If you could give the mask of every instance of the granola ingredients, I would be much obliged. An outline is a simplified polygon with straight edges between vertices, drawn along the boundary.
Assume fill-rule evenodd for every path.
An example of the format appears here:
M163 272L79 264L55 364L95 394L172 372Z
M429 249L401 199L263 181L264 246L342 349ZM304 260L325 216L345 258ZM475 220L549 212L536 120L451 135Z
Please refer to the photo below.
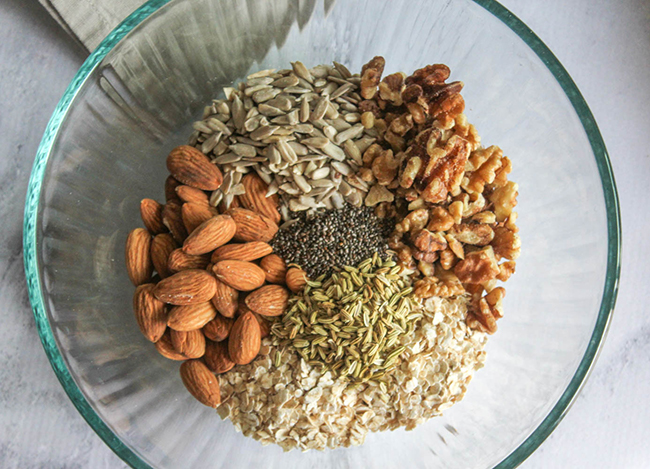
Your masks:
M258 354L261 346L261 333L259 324L252 312L246 312L237 318L230 331L228 342L228 352L230 357L233 362L239 365L249 364Z
M275 252L289 264L295 263L308 273L309 278L316 278L323 274L330 275L335 267L350 266L356 265L376 252L384 257L387 247L387 237L392 229L392 221L378 217L369 208L358 208L348 205L338 210L333 210L315 214L300 214L295 222L287 228L279 231L271 243Z
M153 267L150 250L151 244L151 236L148 231L142 228L136 228L130 232L126 240L125 259L127 273L132 282L136 287L143 284L151 281Z
M188 391L199 401L206 406L216 408L221 401L220 390L218 380L203 362L197 359L184 361L180 368L180 375L183 382Z

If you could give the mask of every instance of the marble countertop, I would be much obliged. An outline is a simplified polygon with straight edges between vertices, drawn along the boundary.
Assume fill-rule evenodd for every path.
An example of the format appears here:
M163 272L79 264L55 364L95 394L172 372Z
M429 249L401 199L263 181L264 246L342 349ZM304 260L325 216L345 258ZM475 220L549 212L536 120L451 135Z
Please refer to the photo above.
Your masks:
M542 38L571 74L593 111L610 153L620 194L623 223L623 247L621 284L616 311L604 347L590 377L568 414L549 438L521 467L528 469L557 468L642 468L650 466L650 406L646 405L650 391L650 315L647 307L650 247L645 237L650 233L650 217L645 203L650 177L650 79L650 3L646 0L506 0L502 2ZM36 0L3 0L0 4L0 163L4 192L0 215L0 314L3 319L0 336L0 464L4 468L113 468L125 466L88 426L62 390L41 347L27 297L22 258L22 222L25 193L36 149L51 113L74 74L87 54L58 27Z

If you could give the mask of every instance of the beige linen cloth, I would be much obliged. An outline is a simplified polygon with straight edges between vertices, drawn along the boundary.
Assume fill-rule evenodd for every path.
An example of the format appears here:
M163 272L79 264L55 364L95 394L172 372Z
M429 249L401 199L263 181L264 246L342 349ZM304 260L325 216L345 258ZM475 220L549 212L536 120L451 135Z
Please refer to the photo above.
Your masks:
M93 51L106 36L123 20L131 13L143 4L146 0L38 0L65 30L77 40L89 51Z

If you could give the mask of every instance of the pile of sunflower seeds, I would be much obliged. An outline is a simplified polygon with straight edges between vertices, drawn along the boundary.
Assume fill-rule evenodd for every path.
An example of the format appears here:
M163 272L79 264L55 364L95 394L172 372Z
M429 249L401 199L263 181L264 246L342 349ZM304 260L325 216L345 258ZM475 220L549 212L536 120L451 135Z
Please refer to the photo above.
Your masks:
M374 380L381 383L381 378L396 365L399 357L406 348L399 345L402 336L413 333L417 321L423 316L417 302L411 295L413 289L406 278L400 275L401 268L392 260L383 260L376 254L355 267L347 266L327 279L323 276L313 281L308 281L301 294L291 297L287 311L280 320L272 325L271 332L274 337L274 344L280 347L275 356L276 366L280 366L283 347L290 347L296 350L309 365L320 367L323 373L329 371L335 376L347 376L351 381L356 383Z
M311 279L323 275L330 275L335 267L352 266L357 264L376 253L383 257L388 250L387 239L394 226L392 219L377 217L372 208L362 207L357 208L347 204L342 210L330 210L317 213L301 213L286 229L280 230L271 243L275 253L282 257L288 263L295 263L305 270Z
M358 93L360 78L358 74L352 75L346 67L335 62L333 66L320 65L308 70L301 62L294 62L290 70L263 70L250 75L236 88L224 88L226 99L218 99L205 109L202 121L195 122L189 144L196 147L218 164L224 175L223 186L212 194L211 203L216 206L222 201L229 206L235 196L246 192L240 181L243 174L254 170L269 186L268 196L277 192L282 199L281 209L284 220L291 219L290 211L313 211L320 208L339 209L347 202L356 206L361 205L367 186L355 178L350 181L345 176L354 175L362 164L362 154L376 139L376 129L364 127L358 105L363 99Z

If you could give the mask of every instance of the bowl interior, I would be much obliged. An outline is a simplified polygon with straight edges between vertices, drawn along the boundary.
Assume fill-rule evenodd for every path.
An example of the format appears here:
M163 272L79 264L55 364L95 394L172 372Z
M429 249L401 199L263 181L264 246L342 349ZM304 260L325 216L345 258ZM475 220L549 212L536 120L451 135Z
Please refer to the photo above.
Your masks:
M525 442L557 404L554 414L543 424L552 429L577 390L603 333L612 298L615 269L618 261L616 231L608 237L608 222L618 219L612 187L602 182L600 171L606 171L606 154L594 154L595 125L588 135L582 122L591 114L579 114L556 77L522 38L481 5L470 1L355 0L293 1L178 0L160 8L109 50L97 51L68 94L45 139L32 183L32 204L28 203L26 240L35 233L35 246L28 243L28 278L39 326L50 353L63 358L54 366L68 372L67 391L83 395L84 415L120 455L136 466L175 467L383 467L482 468L495 466L517 450L504 465L516 466L549 432ZM301 60L308 66L339 60L355 72L375 54L386 57L386 73L414 70L430 63L448 63L454 80L464 80L467 118L477 127L485 146L497 143L513 161L512 179L519 183L519 223L523 247L515 276L508 282L504 318L488 344L487 366L477 373L463 402L414 430L370 435L362 447L322 452L284 453L275 446L266 447L235 432L231 424L192 400L178 377L178 364L165 360L140 336L131 309L132 287L125 273L123 247L128 230L139 225L139 201L146 196L162 200L167 151L186 140L205 103L221 94L221 88L261 68L287 68L290 61ZM119 31L104 46L125 34Z

